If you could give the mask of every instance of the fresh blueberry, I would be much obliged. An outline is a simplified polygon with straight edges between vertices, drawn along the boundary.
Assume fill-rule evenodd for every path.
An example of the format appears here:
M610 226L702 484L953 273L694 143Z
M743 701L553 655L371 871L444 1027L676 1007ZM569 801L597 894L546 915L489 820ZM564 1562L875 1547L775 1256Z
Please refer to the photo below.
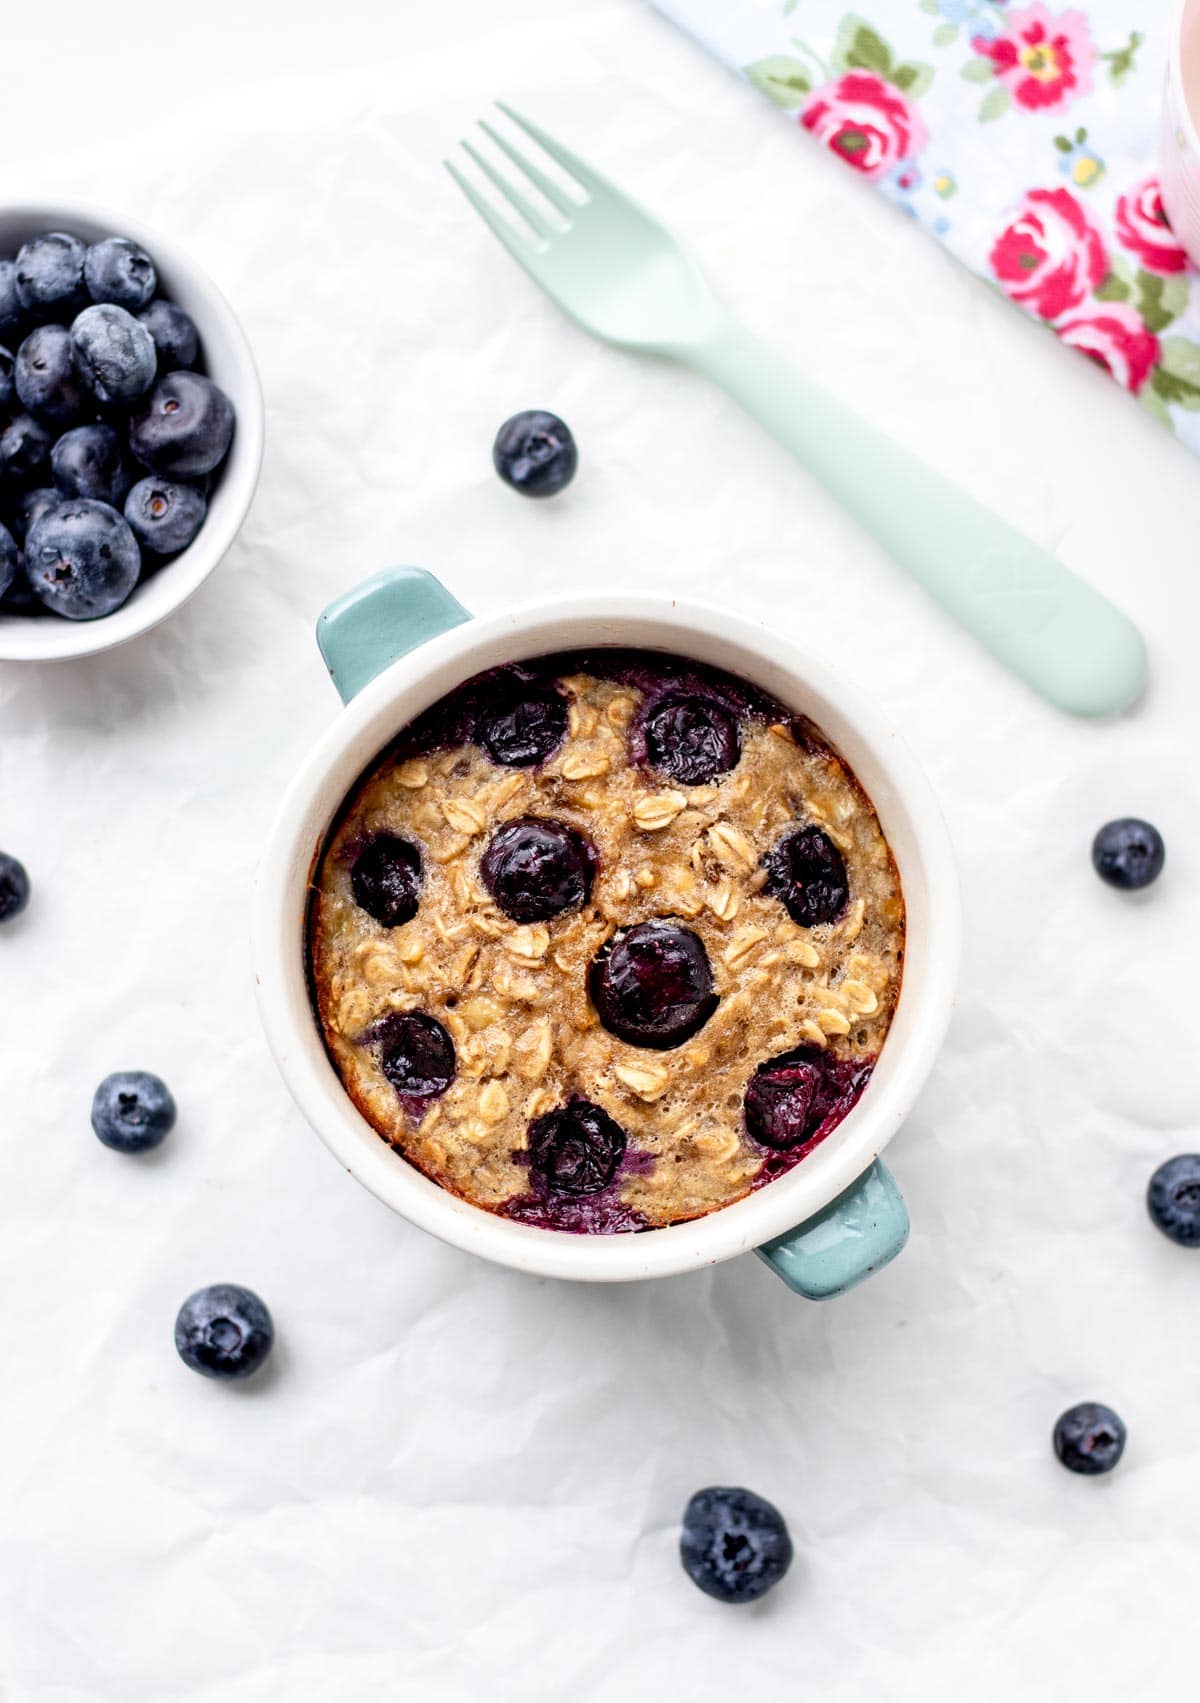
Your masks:
M140 1153L158 1146L170 1131L176 1120L176 1104L166 1084L156 1075L142 1071L124 1071L109 1075L97 1088L92 1102L91 1121L94 1133L104 1145L124 1153Z
M1091 1476L1109 1472L1119 1463L1126 1441L1126 1427L1118 1415L1109 1407L1101 1403L1085 1402L1068 1409L1057 1420L1053 1433L1054 1452L1061 1463L1074 1473Z
M538 1116L529 1127L528 1144L531 1176L541 1190L552 1194L582 1196L600 1192L612 1181L626 1148L627 1136L620 1126L600 1107L582 1098L573 1098L567 1105Z
M1092 859L1097 872L1106 883L1122 890L1137 890L1150 885L1161 873L1165 859L1165 846L1160 833L1150 823L1134 818L1123 818L1109 822L1098 831L1093 842Z
M133 476L117 432L107 424L94 423L77 427L63 434L54 445L51 456L51 469L56 486L65 497L87 497L120 509L132 483Z
M495 831L481 859L480 874L486 888L504 914L518 923L547 921L583 904L590 896L595 870L595 851L582 834L560 821L530 816L510 820Z
M31 526L26 540L25 569L35 593L49 609L72 620L86 620L110 614L126 600L138 580L141 556L132 533L122 516L106 504L88 498L73 498L46 512Z
M141 480L130 490L124 505L125 517L140 545L157 555L169 555L184 550L197 535L205 519L207 507L205 496L195 487L151 476Z
M20 339L17 335L26 323L26 317L17 294L15 262L10 259L0 260L0 335L16 343Z
M90 390L101 403L127 407L143 397L154 381L157 365L155 345L149 332L122 307L105 303L88 306L73 320L71 331L76 367Z
M655 918L617 931L597 954L589 973L589 992L603 1026L618 1038L634 1046L665 1050L680 1045L701 1029L719 1005L705 945L691 929L668 919Z
M748 1083L745 1098L745 1115L748 1134L759 1144L777 1151L795 1148L816 1137L823 1137L841 1121L860 1097L872 1073L874 1058L837 1057L815 1046L801 1046L761 1064Z
M0 523L0 595L6 594L16 579L21 566L21 552L14 537L4 525Z
M181 1306L175 1322L175 1345L182 1360L194 1371L215 1379L242 1379L253 1373L266 1361L274 1342L274 1327L268 1308L253 1291L235 1284L213 1284L192 1294Z
M60 428L72 425L81 419L89 409L94 414L96 408L75 368L73 343L70 332L63 326L51 324L36 327L22 342L17 353L15 368L15 388L23 406L40 419Z
M1200 1246L1200 1154L1181 1154L1167 1161L1154 1172L1148 1188L1147 1205L1152 1222L1168 1237L1181 1245L1191 1247Z
M684 785L706 784L736 767L741 755L740 733L735 717L719 704L695 695L678 693L668 695L655 704L646 718L645 735L648 761L653 768Z
M234 410L226 394L205 377L192 372L178 371L161 380L130 424L130 442L135 456L154 471L169 477L190 478L212 472L227 454L234 430Z
M782 901L794 921L806 928L836 920L846 907L849 894L848 876L842 855L824 831L808 823L792 831L776 844L762 862L767 874L766 891Z
M0 409L7 408L12 398L15 388L15 357L8 348L0 345Z
M497 434L493 448L494 467L501 478L521 493L533 497L549 497L568 485L576 472L578 456L574 438L563 421L548 411L530 410L516 414L504 423Z
M11 480L24 482L38 475L47 466L53 439L47 428L28 413L19 413L10 417L0 430L0 477L6 476Z
M62 503L61 493L51 487L36 487L22 493L16 500L12 513L10 530L22 542L27 536L29 529L38 518L49 509Z
M793 1548L784 1518L772 1503L741 1487L709 1487L692 1495L683 1517L680 1550L684 1571L700 1590L726 1604L755 1601L779 1582L787 1572L793 1559Z
M6 853L0 851L0 922L6 921L20 913L29 902L30 884L26 870L20 861Z
M487 703L480 712L478 724L479 741L496 764L530 768L544 763L560 745L567 732L568 710L564 696L554 688L536 686L511 694L506 692L499 699Z
M355 903L386 928L399 927L417 914L423 883L422 859L419 849L412 841L390 832L380 832L369 839L357 855L351 870L351 886Z
M41 322L71 317L83 307L88 298L83 276L86 247L77 237L60 231L39 236L24 244L16 255L15 270L16 293L20 305L31 318Z
M34 594L28 580L22 560L16 574L6 591L0 594L0 614L27 617L48 617L50 613Z
M390 1013L374 1027L369 1039L378 1051L380 1069L401 1100L421 1104L446 1092L456 1074L456 1056L452 1038L440 1022L423 1012Z
M139 321L150 333L156 346L159 374L194 368L199 355L199 340L196 327L190 316L174 303L159 299L152 302L138 317Z
M121 237L110 237L93 244L87 250L84 265L84 280L93 302L116 304L133 313L143 309L152 298L157 287L157 274L149 255L131 240Z

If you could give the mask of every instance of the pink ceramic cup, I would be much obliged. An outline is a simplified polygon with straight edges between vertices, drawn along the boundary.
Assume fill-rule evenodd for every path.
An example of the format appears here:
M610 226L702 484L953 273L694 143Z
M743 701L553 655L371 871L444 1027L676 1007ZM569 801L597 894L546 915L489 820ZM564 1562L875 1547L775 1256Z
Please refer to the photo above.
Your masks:
M1160 176L1164 208L1176 236L1195 264L1200 265L1200 129L1196 123L1200 113L1200 0L1177 0L1171 27L1160 148Z

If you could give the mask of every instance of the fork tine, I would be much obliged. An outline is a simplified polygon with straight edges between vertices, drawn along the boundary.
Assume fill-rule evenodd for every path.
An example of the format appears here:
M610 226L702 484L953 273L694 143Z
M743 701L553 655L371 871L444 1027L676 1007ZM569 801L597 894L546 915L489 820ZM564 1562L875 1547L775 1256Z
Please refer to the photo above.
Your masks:
M534 252L532 241L522 233L508 220L501 216L491 203L475 189L451 161L445 160L443 164L465 196L494 234L523 266L533 258Z
M507 103L498 100L496 104L499 110L543 148L547 155L572 176L580 186L588 190L604 190L607 186L604 179L575 154L530 120L526 119Z
M568 220L579 210L580 203L570 196L512 143L485 120L480 120L480 128L488 137L531 182L552 205Z
M544 241L552 234L550 225L528 198L507 178L501 174L470 142L463 140L462 146L470 158L537 236Z

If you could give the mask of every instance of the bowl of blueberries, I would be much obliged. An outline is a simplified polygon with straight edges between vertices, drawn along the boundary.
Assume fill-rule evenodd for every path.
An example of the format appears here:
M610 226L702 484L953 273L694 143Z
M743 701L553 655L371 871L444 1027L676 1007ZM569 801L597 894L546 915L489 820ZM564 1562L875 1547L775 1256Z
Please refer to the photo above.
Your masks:
M80 207L25 206L0 210L0 659L46 661L81 656L112 647L156 625L188 599L226 554L252 501L263 451L263 402L251 350L230 306L198 267L161 237L114 215Z

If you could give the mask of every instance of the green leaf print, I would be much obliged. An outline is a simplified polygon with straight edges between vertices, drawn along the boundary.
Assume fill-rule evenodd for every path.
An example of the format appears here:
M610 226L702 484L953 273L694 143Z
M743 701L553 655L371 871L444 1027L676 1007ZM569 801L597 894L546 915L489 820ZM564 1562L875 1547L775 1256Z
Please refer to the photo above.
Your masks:
M802 61L783 55L771 55L746 67L745 75L775 102L786 108L798 107L812 88L811 73Z
M1094 292L1095 299L1099 301L1127 301L1131 294L1131 288L1129 284L1118 276L1115 271L1111 271Z
M1136 276L1137 307L1148 329L1158 335L1177 318L1187 305L1189 292L1187 280L1181 276L1164 278L1140 269Z
M1128 42L1123 48L1103 53L1098 56L1101 61L1107 64L1109 80L1114 88L1120 88L1135 68L1135 55L1145 38L1138 32L1134 31L1130 35Z
M917 99L926 92L933 80L933 67L917 62L905 62L895 67L890 78L891 83L911 99Z
M985 57L976 57L969 60L964 64L961 74L965 80L975 83L983 83L991 81L995 75L995 69L992 59Z
M852 14L844 18L839 28L831 62L837 71L862 70L872 72L890 81L893 60L891 50L881 36L864 20Z
M979 109L978 117L980 122L991 122L1001 117L1009 109L1010 99L1008 90L1001 84L996 84L984 97Z
M1173 424L1168 406L1155 387L1156 373L1151 379L1150 383L1144 385L1138 395L1139 404L1154 418L1173 431Z
M1181 337L1163 339L1160 346L1161 352L1160 363L1152 375L1150 382L1155 392L1164 402L1173 403L1191 411L1200 411L1200 345Z
M946 22L938 25L934 31L932 39L935 46L942 47L952 45L957 39L959 32L958 26L952 23Z

